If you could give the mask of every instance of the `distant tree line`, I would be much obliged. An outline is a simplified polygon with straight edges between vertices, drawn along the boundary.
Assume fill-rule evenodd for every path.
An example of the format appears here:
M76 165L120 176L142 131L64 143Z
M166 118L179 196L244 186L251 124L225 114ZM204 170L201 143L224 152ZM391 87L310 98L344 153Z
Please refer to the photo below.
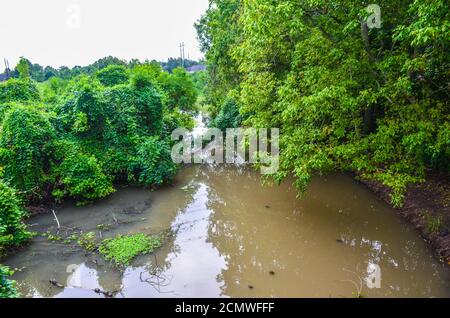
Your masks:
M131 59L129 62L112 56L108 56L100 59L90 65L84 66L75 66L71 68L64 66L57 68L50 66L44 66L32 62L26 58L22 58L14 69L9 71L9 77L14 78L20 78L21 69L27 68L28 72L27 76L38 82L43 82L55 77L68 80L80 75L90 75L111 65L119 65L128 68L132 68L136 66L151 63L147 60L142 62L137 59ZM188 68L192 66L201 64L201 62L187 59L182 60L181 58L169 58L167 62L161 62L151 61L154 63L159 63L164 71L172 73L174 69L181 67ZM5 69L4 73L0 74L0 78L6 78L7 71Z

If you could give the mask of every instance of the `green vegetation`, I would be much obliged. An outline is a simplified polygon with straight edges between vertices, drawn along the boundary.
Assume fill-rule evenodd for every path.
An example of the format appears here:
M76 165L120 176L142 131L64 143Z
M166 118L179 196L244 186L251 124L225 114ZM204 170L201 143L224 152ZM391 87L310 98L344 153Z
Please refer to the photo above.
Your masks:
M109 66L99 71L95 74L96 78L105 86L109 86L108 87L127 83L129 79L127 70L125 66L119 65L109 65Z
M87 252L91 253L98 252L107 260L113 261L118 266L129 265L134 258L139 255L151 253L157 248L161 246L166 235L167 234L150 235L146 235L142 233L126 235L119 235L113 238L109 238L101 240L94 232L71 231L64 234L65 235L55 234L48 231L47 232L40 234L52 242L57 242L65 244L70 244L79 246ZM100 231L106 231L110 227L107 225L101 224L96 227Z
M154 250L162 245L161 237L155 236L148 236L139 232L139 234L129 235L120 235L112 239L105 239L101 244L98 251L108 260L112 261L118 265L128 265L136 256L153 252Z
M178 68L188 68L192 66L201 64L202 62L187 59L181 60L181 58L169 58L166 62L146 61L142 62L136 59L133 59L128 62L112 56L107 56L87 66L76 66L72 68L62 66L57 69L50 66L43 66L33 63L27 59L22 57L16 67L12 70L10 70L10 75L14 78L30 78L35 81L40 83L54 79L60 79L67 80L72 79L80 75L94 75L95 73L102 72L108 77L110 76L101 71L112 66L113 69L106 72L111 74L116 72L121 73L119 67L124 67L130 69L138 65L143 65L151 63L157 64L165 71L171 73Z
M26 226L23 222L23 219L26 214L22 207L16 192L2 181L0 179L0 257L4 253L6 248L10 246L17 246L21 244L31 236L31 233L27 231Z
M20 297L20 293L17 291L16 286L16 282L13 280L8 279L8 277L12 275L13 271L8 268L8 267L0 265L0 298L16 298Z
M222 128L239 124L256 127L279 127L281 131L280 147L281 151L280 170L274 177L279 181L290 175L294 175L299 189L304 190L312 175L330 171L356 171L364 178L380 181L392 190L391 198L394 205L401 206L407 185L424 180L427 169L448 174L450 166L450 136L448 76L450 68L448 3L443 0L388 1L381 4L382 28L368 28L367 20L369 14L366 10L368 2L318 0L318 1L300 0L272 1L262 0L210 0L209 9L196 25L203 50L207 56L208 74L205 96L214 125Z
M424 211L422 214L422 218L423 217L425 221L426 231L431 234L436 234L438 233L445 228L445 226L441 216L436 216L432 214L432 213L428 211Z
M44 68L22 58L13 73L14 78L0 84L0 256L10 247L18 246L31 237L23 221L26 214L23 206L42 203L61 202L70 197L82 205L105 197L114 192L116 186L133 184L152 188L171 180L178 168L170 158L171 143L170 136L173 129L180 126L193 127L192 114L196 112L197 89L191 77L184 69L178 68L171 69L171 73L164 71L159 63L132 61L128 63L108 56L87 67L63 68L56 70L49 67ZM90 252L98 248L94 232L78 236L77 243ZM48 239L69 243L75 241L75 237L63 238L47 232ZM156 245L151 240L150 248Z
M92 252L96 250L97 248L97 244L96 237L94 232L88 232L80 235L77 241L78 244L86 250L90 252Z

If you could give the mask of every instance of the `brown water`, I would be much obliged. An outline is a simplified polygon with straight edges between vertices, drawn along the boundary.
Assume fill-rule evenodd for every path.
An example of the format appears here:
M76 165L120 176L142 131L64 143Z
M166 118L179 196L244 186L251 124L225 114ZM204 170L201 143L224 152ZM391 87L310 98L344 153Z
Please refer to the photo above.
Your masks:
M174 185L153 192L135 188L122 189L109 198L91 206L79 207L68 205L56 212L61 226L96 232L99 238L128 233L156 233L171 227L175 234L155 254L139 257L123 271L113 267L96 254L88 254L78 247L37 237L30 245L3 262L21 270L14 275L24 295L38 297L101 297L92 290L96 288L116 292L117 297L355 297L359 289L364 297L450 297L450 274L448 268L436 261L431 252L410 225L401 220L390 207L375 198L371 192L345 175L334 175L313 180L305 197L297 200L295 189L287 182L279 186L262 186L259 175L255 172L233 167L197 167L184 168L176 178ZM30 219L34 231L56 230L56 223L51 215L45 215ZM375 267L379 266L381 274L380 288L370 289L364 280ZM49 281L52 277L64 285L63 289L52 286ZM100 233L97 224L111 224L111 229Z

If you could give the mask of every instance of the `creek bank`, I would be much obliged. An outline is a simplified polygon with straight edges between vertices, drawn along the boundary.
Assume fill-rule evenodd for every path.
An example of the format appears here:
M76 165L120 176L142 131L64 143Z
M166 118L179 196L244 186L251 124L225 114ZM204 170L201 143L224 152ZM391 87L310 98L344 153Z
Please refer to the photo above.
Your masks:
M412 224L419 234L433 249L440 260L450 265L450 183L448 179L441 175L435 174L429 174L425 182L409 186L405 196L403 208L394 208L400 216ZM380 199L392 206L390 195L390 189L379 182L374 180L366 180L362 178L356 173L354 173L354 178L368 188ZM62 205L57 205L53 202L48 201L38 204L25 207L31 216L35 216L43 214L51 214L52 209L58 210ZM133 211L125 211L127 214Z
M405 195L403 208L395 208L399 215L405 219L413 225L420 235L433 249L440 260L450 266L450 181L444 176L436 174L429 174L423 183L416 184L409 186ZM390 196L390 189L379 182L372 180L365 180L355 173L355 179L367 187L381 199L392 206Z

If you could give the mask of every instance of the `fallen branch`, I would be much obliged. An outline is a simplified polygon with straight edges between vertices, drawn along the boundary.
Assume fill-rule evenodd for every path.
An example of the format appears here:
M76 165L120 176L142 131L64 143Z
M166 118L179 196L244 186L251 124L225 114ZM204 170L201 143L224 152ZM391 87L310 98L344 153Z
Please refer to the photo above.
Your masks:
M60 229L60 223L58 219L54 210L52 208L51 212L52 211L54 218L57 223L58 229Z
M64 288L64 286L58 282L57 283L56 279L50 279L49 282L54 286L60 288Z

